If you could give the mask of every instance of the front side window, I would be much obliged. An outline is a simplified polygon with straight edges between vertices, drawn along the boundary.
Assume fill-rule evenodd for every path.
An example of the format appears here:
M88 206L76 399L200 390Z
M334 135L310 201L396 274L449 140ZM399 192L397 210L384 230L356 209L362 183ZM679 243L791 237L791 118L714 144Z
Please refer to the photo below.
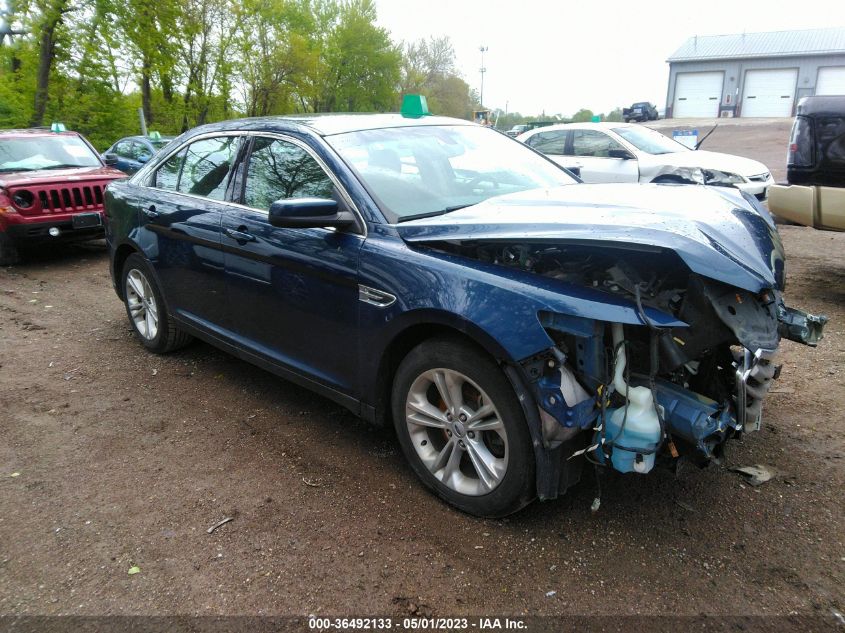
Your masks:
M224 200L228 182L228 176L236 156L240 137L232 136L221 137L199 140L188 146L178 185L178 192L205 197L216 200Z
M186 152L184 149L166 160L158 169L155 174L154 181L154 187L171 191L176 191L178 188L179 177L183 161Z
M244 195L244 204L250 207L267 211L272 203L282 199L301 198L331 198L333 193L333 184L320 165L310 154L297 145L280 139L264 138L256 138L248 163Z
M124 158L133 158L131 150L131 146L130 142L126 141L120 141L115 147L113 151L117 155Z
M138 142L134 142L132 149L133 158L136 160L147 162L153 155L149 148L142 143Z
M564 130L539 132L528 139L528 145L542 153L552 155L563 155L565 152L565 145L568 132Z
M592 130L573 130L573 153L575 156L608 158L611 149L624 150L621 144L615 141L604 133Z

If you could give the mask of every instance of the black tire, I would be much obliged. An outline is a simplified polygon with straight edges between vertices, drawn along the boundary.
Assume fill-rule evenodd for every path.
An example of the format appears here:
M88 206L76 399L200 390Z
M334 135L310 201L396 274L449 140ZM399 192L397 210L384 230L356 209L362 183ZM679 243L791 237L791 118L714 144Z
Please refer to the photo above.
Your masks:
M436 338L422 343L407 354L396 371L392 393L392 413L397 436L406 458L419 479L440 497L462 511L481 517L499 518L517 511L536 498L535 463L530 433L522 408L507 377L491 358L475 347L458 339ZM409 422L409 416L417 417L419 409L408 409L410 401L418 402L423 392L420 388L436 370L462 376L467 380L458 387L464 411L479 411L485 401L493 407L493 413L460 426L456 416L441 429ZM426 404L435 407L432 411L446 417L450 410L433 381L427 388ZM441 463L448 460L441 457L448 448L447 444L451 444L456 467L449 469L452 459L433 472L426 464L420 452L435 455L434 462ZM496 479L492 473L496 470L485 470L492 485L481 476L477 465L481 459L504 467ZM500 421L495 430L474 430L473 424L495 424ZM446 472L452 472L450 486L442 480ZM471 492L456 490L463 486L465 490L475 486ZM433 418L422 415L429 422ZM434 472L442 473L439 478Z
M180 330L167 312L166 304L150 267L141 255L133 252L125 261L120 274L121 291L129 320L136 338L150 351L161 354L170 352L185 346L193 340L191 336ZM141 311L145 316L155 314L155 329L149 327L152 317L144 319L146 325L139 324L138 316ZM136 291L139 279L147 283L142 292ZM137 300L150 293L153 301Z
M16 245L10 237L4 232L0 232L0 266L8 266L16 264L20 261L19 251Z

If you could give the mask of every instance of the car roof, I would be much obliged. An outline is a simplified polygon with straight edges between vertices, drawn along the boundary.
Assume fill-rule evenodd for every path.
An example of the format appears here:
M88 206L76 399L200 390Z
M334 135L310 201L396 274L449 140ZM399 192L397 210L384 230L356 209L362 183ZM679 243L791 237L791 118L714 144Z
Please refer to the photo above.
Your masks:
M473 122L448 117L430 116L415 118L402 116L401 114L311 114L309 115L291 115L236 119L202 126L191 131L198 133L241 130L270 131L276 128L306 127L320 136L327 136L357 131L390 128L432 126L441 125L478 125Z
M115 143L128 140L145 141L149 142L158 141L168 141L173 140L176 136L161 136L156 139L151 138L147 136L139 135L129 136L118 139Z
M801 99L798 104L797 111L797 115L802 116L822 115L843 116L845 113L845 96L809 96Z

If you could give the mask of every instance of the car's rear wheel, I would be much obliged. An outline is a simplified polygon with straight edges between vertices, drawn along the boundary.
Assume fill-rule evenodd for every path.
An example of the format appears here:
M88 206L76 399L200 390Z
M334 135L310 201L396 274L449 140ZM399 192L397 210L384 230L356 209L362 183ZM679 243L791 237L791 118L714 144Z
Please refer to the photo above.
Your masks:
M453 339L435 339L423 343L411 351L399 366L394 381L392 399L394 424L404 453L418 477L441 497L463 511L483 517L500 517L517 511L535 497L535 465L530 435L522 409L506 376L492 359L468 344Z
M166 353L184 346L192 340L191 336L181 331L175 324L167 312L163 297L148 264L139 254L134 253L125 260L121 275L123 295L128 317L137 338L149 350L158 353Z

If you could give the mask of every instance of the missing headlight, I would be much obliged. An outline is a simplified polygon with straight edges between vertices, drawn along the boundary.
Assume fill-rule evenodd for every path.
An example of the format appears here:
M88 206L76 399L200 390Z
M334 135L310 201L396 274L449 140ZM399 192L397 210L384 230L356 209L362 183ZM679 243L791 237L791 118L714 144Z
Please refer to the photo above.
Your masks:
M12 196L12 200L15 206L21 209L28 209L32 207L34 203L34 194L28 190L17 190Z

